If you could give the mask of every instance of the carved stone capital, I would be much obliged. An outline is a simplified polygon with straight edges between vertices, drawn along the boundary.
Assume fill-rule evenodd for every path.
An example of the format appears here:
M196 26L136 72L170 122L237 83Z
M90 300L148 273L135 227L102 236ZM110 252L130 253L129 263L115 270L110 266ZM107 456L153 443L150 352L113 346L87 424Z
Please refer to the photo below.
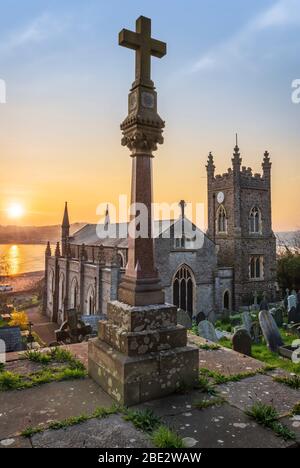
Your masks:
M121 141L122 146L127 146L133 154L138 153L144 153L142 152L151 153L157 150L157 144L163 144L164 139L163 138L161 130L157 131L150 132L146 130L140 129L134 129L132 130L127 130L123 132L123 137Z

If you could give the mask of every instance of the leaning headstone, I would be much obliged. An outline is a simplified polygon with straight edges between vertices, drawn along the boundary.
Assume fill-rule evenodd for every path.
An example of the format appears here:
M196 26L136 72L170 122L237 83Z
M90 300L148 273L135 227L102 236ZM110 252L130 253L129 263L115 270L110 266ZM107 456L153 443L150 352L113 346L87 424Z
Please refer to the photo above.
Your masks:
M192 320L190 316L187 312L182 309L177 309L177 323L188 329L190 329L192 326Z
M205 316L204 312L200 312L196 315L195 320L197 325L201 322L205 320L206 320L206 314Z
M252 325L252 321L250 313L247 311L242 313L242 322L244 327L247 331L250 337L251 335Z
M207 320L201 321L198 326L198 330L199 336L213 342L217 342L218 340L215 329L213 325L210 321Z
M283 325L283 313L282 309L278 308L274 308L270 310L270 312L272 315L278 327L281 328Z
M234 333L232 340L232 346L233 350L242 354L249 356L251 356L251 338L248 332L245 328L241 328Z
M259 320L263 335L266 341L268 348L273 352L277 352L278 348L284 345L278 328L274 319L269 311L260 311L259 316Z

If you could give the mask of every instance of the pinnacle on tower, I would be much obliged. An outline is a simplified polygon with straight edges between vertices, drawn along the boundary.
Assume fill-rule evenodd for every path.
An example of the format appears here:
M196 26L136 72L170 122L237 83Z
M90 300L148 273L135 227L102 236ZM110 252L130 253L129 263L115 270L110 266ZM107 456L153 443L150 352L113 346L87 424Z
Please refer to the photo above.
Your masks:
M52 254L50 244L50 243L48 240L46 249L45 254L47 256L51 256Z
M207 173L213 177L214 177L215 169L214 160L212 152L209 152L208 159L206 167L207 169Z
M65 207L63 219L62 223L62 227L67 228L71 227L70 226L68 210L68 204L69 203L65 202Z
M235 168L239 170L242 162L242 159L240 155L240 149L238 145L238 136L236 133L236 143L234 148L233 159L232 157L233 168Z
M57 242L55 252L55 257L59 257L61 256L60 251L60 244L61 243Z

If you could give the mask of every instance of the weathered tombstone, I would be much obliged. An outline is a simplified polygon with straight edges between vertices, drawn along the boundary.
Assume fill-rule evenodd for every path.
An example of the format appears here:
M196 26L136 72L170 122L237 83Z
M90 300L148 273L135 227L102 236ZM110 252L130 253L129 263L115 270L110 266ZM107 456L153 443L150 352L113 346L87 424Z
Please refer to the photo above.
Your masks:
M195 320L197 325L201 322L205 320L206 320L206 314L205 316L204 312L200 312L196 315Z
M295 307L292 307L288 312L288 324L292 323L296 323L296 312L297 312Z
M266 341L268 348L273 352L277 352L278 348L283 345L283 342L277 326L275 321L269 311L260 311L259 316L259 321L262 331L264 337Z
M177 323L188 329L190 329L192 326L192 320L190 316L187 312L182 309L177 309Z
M252 324L252 320L249 312L247 311L242 313L242 322L244 327L247 331L249 335L250 336L251 336Z
M234 333L232 340L232 344L233 350L242 354L249 356L251 356L251 338L248 332L245 328L241 328Z
M269 304L267 300L266 294L264 292L263 299L260 304L260 311L268 311L269 309Z
M19 327L15 326L5 326L0 328L0 340L4 341L6 348L6 352L14 352L24 350L25 348L22 341L21 331Z
M272 315L278 327L281 328L283 325L283 313L282 309L278 308L274 308L270 310L270 312Z
M214 311L215 310L210 310L212 311L209 311L207 318L212 324L215 324L216 320L217 320L216 315Z
M70 344L79 343L83 341L87 335L91 334L93 328L89 325L85 325L83 321L79 319L78 314L76 309L67 310L67 321L63 322L60 328L55 331L56 339L57 342L61 342L65 344Z
M99 321L104 320L106 320L106 316L104 315L81 315L80 318L83 323L87 326L90 326L91 328L91 335L97 335L99 326Z
M213 325L210 321L206 320L202 321L201 321L198 326L198 330L199 336L213 342L217 342L218 340L215 329Z
M297 297L293 294L291 294L288 298L288 312L293 308L295 308L296 310L297 304Z

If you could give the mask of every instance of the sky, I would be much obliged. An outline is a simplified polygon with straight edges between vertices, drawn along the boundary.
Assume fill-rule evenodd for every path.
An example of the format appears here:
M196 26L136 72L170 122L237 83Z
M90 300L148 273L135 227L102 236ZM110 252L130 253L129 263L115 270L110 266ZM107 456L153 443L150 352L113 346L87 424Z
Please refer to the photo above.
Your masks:
M156 153L154 161L154 201L173 203L183 199L189 202L206 204L206 162L209 151L213 152L218 173L223 173L230 165L237 131L244 165L260 173L264 150L270 151L273 167L273 226L276 231L300 229L300 172L299 167L300 145L300 105L292 102L292 81L300 78L300 0L190 0L109 0L43 0L10 1L0 0L0 79L6 83L6 103L0 106L0 224L46 225L61 223L64 201L69 201L71 222L96 222L99 218L95 211L100 203L116 203L120 194L130 194L131 160L128 149L121 147L120 124L127 114L127 96L134 77L134 52L118 46L118 33L123 28L134 29L136 18L142 15L152 18L152 36L168 43L168 55L160 60L153 58L152 77L157 88L159 113L166 122L165 142ZM10 218L6 208L12 204L23 205L24 215L17 221Z

